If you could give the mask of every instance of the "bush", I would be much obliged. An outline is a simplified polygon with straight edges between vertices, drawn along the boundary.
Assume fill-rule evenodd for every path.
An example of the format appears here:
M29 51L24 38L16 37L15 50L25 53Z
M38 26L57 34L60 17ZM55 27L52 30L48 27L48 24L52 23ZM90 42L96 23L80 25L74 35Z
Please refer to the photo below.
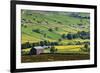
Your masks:
M34 31L32 32L40 33L40 29L35 29L31 31Z
M90 48L88 44L85 44L83 48L81 48L81 51L88 52L90 51Z
M24 28L27 28L27 25L24 25Z
M21 48L23 49L30 48L32 47L30 43L29 42L25 42L27 43L21 44Z
M44 46L44 41L40 41L40 46Z
M78 32L79 37L82 39L90 39L90 33L89 32L81 31L82 32Z
M53 32L53 29L51 28L49 28L48 31Z
M80 45L83 44L79 41L77 41L75 45Z
M57 50L53 45L50 49L50 53L56 53L57 51Z
M73 35L70 33L67 34L67 39L71 40L72 38L73 40Z
M65 39L66 37L66 35L64 34L62 34L62 38Z
M61 40L63 39L58 39L59 42L63 41Z

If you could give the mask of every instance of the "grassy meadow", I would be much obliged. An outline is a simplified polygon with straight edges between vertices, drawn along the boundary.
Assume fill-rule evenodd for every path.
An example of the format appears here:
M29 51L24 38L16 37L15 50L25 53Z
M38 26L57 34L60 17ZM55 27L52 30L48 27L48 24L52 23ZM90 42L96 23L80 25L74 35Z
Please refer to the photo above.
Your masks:
M75 12L61 12L47 11L43 11L25 10L21 10L21 61L22 63L31 62L39 62L52 61L56 61L79 60L86 60L90 58L90 15L89 13ZM30 54L30 53L34 47L38 47L39 46L43 48L41 53L37 55L38 54ZM44 48L42 47L47 46Z

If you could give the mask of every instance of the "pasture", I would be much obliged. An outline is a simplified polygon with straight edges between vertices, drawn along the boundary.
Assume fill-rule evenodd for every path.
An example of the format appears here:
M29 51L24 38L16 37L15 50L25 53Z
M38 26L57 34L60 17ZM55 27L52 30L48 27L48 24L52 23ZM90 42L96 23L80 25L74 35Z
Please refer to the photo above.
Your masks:
M21 13L21 61L22 63L31 62L38 62L53 61L57 61L80 60L85 60L90 58L90 51L89 53L90 47L90 18L89 20L90 15L89 13L71 12L61 12L43 11L26 10L22 10ZM43 47L43 52L39 54L31 55L29 54L31 49L38 46L42 46L40 47L46 46L50 46L52 47L44 48ZM56 49L56 51L52 52L51 53L51 49ZM39 51L38 48L37 50ZM83 18L84 17L86 18Z
M82 54L80 53L84 54L88 54L90 52L85 52L81 51L81 48L85 47L82 45L69 45L67 46L53 46L57 49L56 53L75 53ZM22 49L22 54L25 54L23 55L27 54L26 55L29 54L29 53L31 49L32 48L28 48L26 49ZM44 52L41 54L50 53L50 48L44 48Z

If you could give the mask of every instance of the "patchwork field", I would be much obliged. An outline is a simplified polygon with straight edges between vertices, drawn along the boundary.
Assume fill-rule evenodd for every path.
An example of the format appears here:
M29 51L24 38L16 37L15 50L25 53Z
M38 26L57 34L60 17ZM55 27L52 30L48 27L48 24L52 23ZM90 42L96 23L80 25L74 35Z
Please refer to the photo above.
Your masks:
M26 10L22 10L21 13L21 52L22 58L21 56L22 63L25 62L35 62L52 61L69 60L84 60L89 59L90 55L89 56L90 52L90 15L89 13L75 12L60 12L42 11L38 11ZM43 47L48 46L45 48ZM40 48L35 48L38 47Z

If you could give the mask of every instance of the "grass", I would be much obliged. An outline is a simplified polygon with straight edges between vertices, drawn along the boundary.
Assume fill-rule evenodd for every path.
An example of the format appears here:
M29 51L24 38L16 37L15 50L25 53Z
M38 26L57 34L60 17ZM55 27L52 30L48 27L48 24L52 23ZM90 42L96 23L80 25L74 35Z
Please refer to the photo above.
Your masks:
M53 46L57 49L57 53L86 53L86 52L82 52L80 49L80 48L84 47L84 45ZM28 54L31 48L27 48L27 49L22 49L22 52L25 54L25 53ZM44 53L50 53L50 48L44 49ZM88 53L88 52L87 53Z
M46 40L50 42L58 42L59 46L53 46L57 49L57 53L55 54L50 54L50 48L44 50L44 54L36 55L31 55L33 56L27 55L23 55L24 54L28 54L31 48L23 49L22 48L22 57L21 59L22 63L25 62L40 62L49 61L72 60L82 60L89 59L90 55L89 57L89 52L84 52L80 51L80 47L81 49L84 45L85 44L76 45L77 42L83 43L84 42L90 42L90 40L88 39L74 39L70 40L66 39L62 39L62 34L66 34L67 35L69 33L76 33L82 31L90 32L88 31L90 31L89 27L90 23L89 24L89 19L82 19L72 16L71 17L72 13L73 12L56 12L36 11L26 10L22 10L21 16L21 20L22 20L21 24L24 24L21 27L21 34L22 32L21 39L22 42L21 43L29 42L30 43L34 43L34 42L38 43L38 42ZM90 16L89 13L78 13L78 15L83 16L88 16L88 17ZM39 33L32 30L35 30L38 29L41 31ZM49 31L50 27L53 31ZM58 27L58 30L54 29L57 27ZM71 45L67 45L70 43L71 43ZM44 34L46 34L45 38L44 35ZM61 39L61 41L58 40ZM78 25L81 24L83 25Z
M89 26L89 22L86 22L90 20L88 19L83 19L82 22L81 22L79 18L77 18L70 16L71 12L65 12L67 13L61 12L51 12L39 11L23 10L21 10L25 13L22 13L21 18L26 20L22 23L25 25L27 25L27 28L22 27L21 30L22 28L22 33L27 34L27 36L26 38L26 35L22 35L22 42L28 41L32 42L33 41L34 42L42 40L53 40L51 41L55 40L53 41L60 39L62 34L66 34L70 32L75 33L79 31L85 30L83 31L89 31L88 27L87 29L86 27ZM47 37L45 38L44 39L43 34L34 32L31 31L34 29L39 29L45 33L46 33ZM79 15L85 16L89 16L89 14L87 13L79 13ZM86 28L81 28L77 25L79 24L81 23L84 24L81 26L86 26L84 27ZM52 28L53 30L53 32L48 31L49 28ZM55 29L55 27L58 27L59 29L57 32ZM46 21L49 23L47 24L42 23L44 22ZM39 20L41 23L38 23ZM28 40L27 38L28 36L29 38ZM31 38L32 41L30 41ZM31 20L31 24L30 22ZM75 27L76 26L78 27Z
M35 42L37 42L41 40L36 38L23 33L22 36L23 34L22 39L22 43L24 43L29 41L30 43Z
M77 52L81 50L79 49L83 47L83 45L70 45L68 46L55 46L55 48L59 51L56 51L60 53L73 52Z

